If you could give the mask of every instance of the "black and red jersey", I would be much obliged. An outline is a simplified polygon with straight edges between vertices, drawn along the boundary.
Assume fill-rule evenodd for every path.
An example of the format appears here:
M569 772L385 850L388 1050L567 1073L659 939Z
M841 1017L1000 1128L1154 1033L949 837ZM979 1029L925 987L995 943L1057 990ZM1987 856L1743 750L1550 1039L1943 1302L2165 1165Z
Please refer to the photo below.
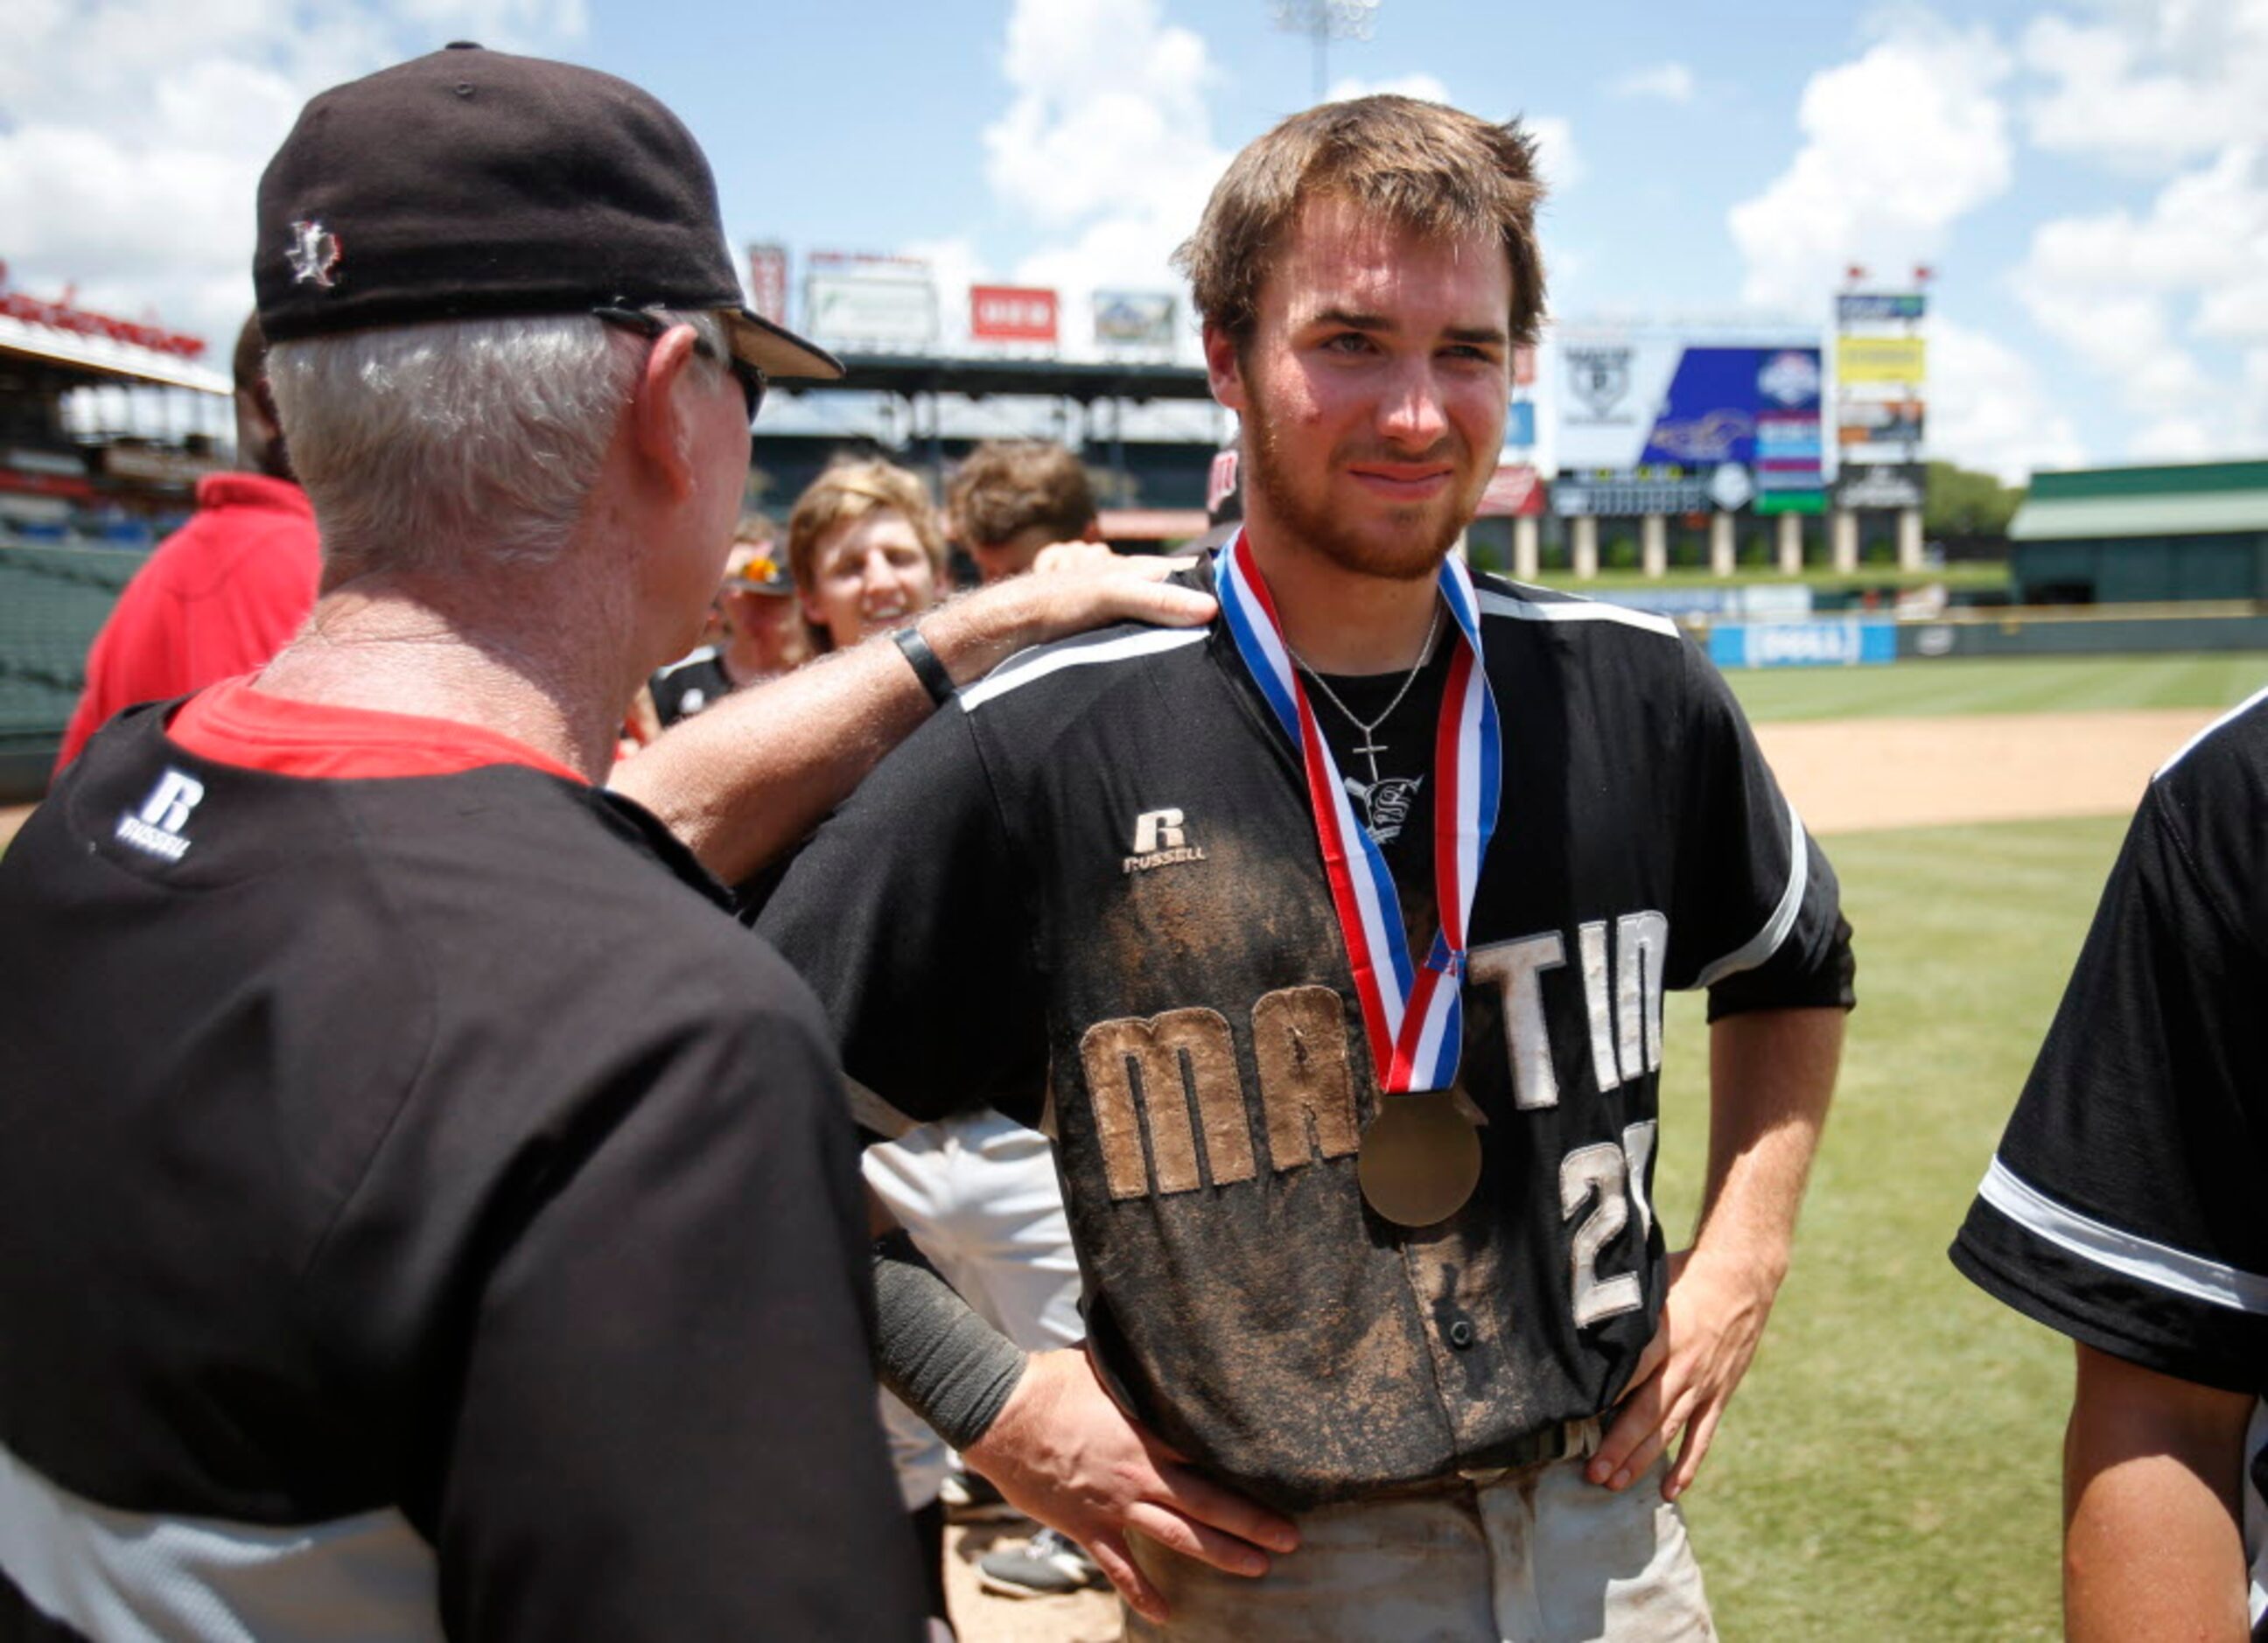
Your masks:
M1479 1465L1535 1427L1597 1413L1619 1394L1652 1330L1664 1289L1663 1241L1649 1207L1665 989L1708 986L1715 1009L1848 1004L1851 961L1832 873L1777 788L1722 681L1666 621L1484 579L1478 589L1486 662L1502 721L1503 806L1472 910L1462 1085L1485 1116L1482 1185L1462 1212L1438 1227L1406 1233L1365 1208L1354 1155L1379 1096L1296 758L1223 630L1116 629L1022 655L968 690L887 761L806 848L759 923L820 993L872 1129L988 1102L1057 1135L1094 1343L1136 1412L1216 1476L1292 1509Z
M0 862L0 1635L331 1638L914 1637L919 1629L914 1573L872 1406L863 1207L821 1016L786 966L719 910L723 893L651 816L500 738L429 719L307 709L226 685L192 702L169 735L165 709L135 709L95 739Z

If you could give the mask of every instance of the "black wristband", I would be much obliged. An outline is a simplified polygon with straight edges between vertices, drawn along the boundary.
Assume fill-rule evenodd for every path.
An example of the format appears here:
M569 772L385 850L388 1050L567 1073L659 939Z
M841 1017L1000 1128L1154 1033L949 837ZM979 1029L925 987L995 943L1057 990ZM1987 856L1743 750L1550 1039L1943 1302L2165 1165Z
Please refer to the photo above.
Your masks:
M942 706L954 696L956 687L949 671L921 636L917 626L909 625L895 631L892 637L935 704Z

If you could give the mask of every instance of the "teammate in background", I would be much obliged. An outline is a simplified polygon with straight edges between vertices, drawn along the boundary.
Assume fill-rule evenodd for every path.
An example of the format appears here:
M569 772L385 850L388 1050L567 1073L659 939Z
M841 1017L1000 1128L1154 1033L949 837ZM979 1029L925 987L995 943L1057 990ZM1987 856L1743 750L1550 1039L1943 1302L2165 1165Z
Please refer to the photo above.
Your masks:
M1066 1347L1081 1339L1078 1269L1047 1138L987 1107L906 1131L865 1152L863 1172L868 1187L919 1250L994 1328L1028 1350ZM821 650L848 648L872 636L902 629L932 608L944 586L944 533L920 479L902 468L875 460L832 464L799 497L790 516L788 556L814 642ZM932 1616L948 1622L944 1573L946 1514L940 1495L953 1463L948 1448L918 1416L885 1391L881 1408L902 1497L922 1551ZM987 1585L1017 1596L1101 1583L1078 1550L1042 1545L1035 1555L1001 1554L1007 1576L983 1571ZM759 904L777 880L768 874L743 893Z
M2268 1042L2260 1011L2268 992L2268 870L2260 843L2268 822L2268 691L2201 734L2157 773L2135 816L2053 1023L1951 1256L1958 1269L2003 1301L2076 1341L2077 1372L2065 1448L2065 1619L2073 1643L2175 1637L2204 1640L2268 1638L2268 1231L2258 1186L2268 1175Z
M266 344L256 313L240 328L232 359L238 471L205 475L196 486L197 512L188 524L165 541L130 580L90 648L85 689L67 726L57 760L58 773L74 760L91 735L122 707L142 701L167 699L258 667L297 630L315 601L320 553L315 519L305 493L296 483L265 375Z
M834 375L832 358L745 311L705 158L667 109L610 75L458 47L332 90L310 104L261 180L254 270L276 404L324 535L321 596L305 630L256 676L121 714L87 748L0 860L0 1632L11 1636L913 1637L917 1579L871 1409L865 1209L824 1026L805 987L724 913L724 893L646 812L600 789L631 689L697 632L738 509L764 375ZM722 813L758 844L805 832L880 750L1016 644L1106 613L1190 611L1176 592L1116 579L977 597L933 618L919 654L873 648L703 715L762 777ZM708 744L664 740L635 762L698 794Z
M662 728L700 711L735 690L783 674L806 659L811 651L799 621L793 582L774 549L775 527L764 514L743 515L725 562L724 578L712 605L715 633L687 656L657 672L649 683L656 713Z
M1102 541L1097 509L1084 465L1071 450L1048 440L984 441L962 461L947 489L946 512L954 539L968 550L987 585L1032 570L1046 550L1059 544L1099 546Z
M811 646L819 653L850 647L869 635L901 630L937 603L946 589L946 550L942 525L921 481L915 474L878 459L844 459L830 464L799 497L789 517L787 556Z
M1036 1123L1045 1087L1086 1283L1086 1351L1024 1355L982 1328L932 1276L883 1256L876 1270L885 1375L1012 1499L1090 1548L1133 1609L1129 1637L1237 1638L1698 1638L1712 1625L1676 1508L1750 1359L1780 1281L1837 1064L1852 969L1833 873L1774 784L1724 683L1666 620L1470 577L1448 551L1476 506L1500 446L1513 347L1532 340L1543 306L1530 139L1432 104L1373 96L1293 117L1234 159L1186 248L1216 397L1243 418L1245 529L1197 578L1224 606L1205 634L1123 628L1012 660L908 741L815 836L759 923L820 992L871 1131L989 1101ZM1710 991L1712 1118L1704 1217L1692 1246L1672 1256L1650 1207L1664 987Z

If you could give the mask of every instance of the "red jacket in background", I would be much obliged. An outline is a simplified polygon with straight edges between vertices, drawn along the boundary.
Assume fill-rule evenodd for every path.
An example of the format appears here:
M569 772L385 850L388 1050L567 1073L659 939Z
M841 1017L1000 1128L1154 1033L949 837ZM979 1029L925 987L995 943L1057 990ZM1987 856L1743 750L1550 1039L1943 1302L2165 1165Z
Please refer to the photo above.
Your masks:
M313 606L320 574L320 548L313 512L304 491L291 483L248 472L208 475L197 484L198 513L159 546L129 583L89 651L86 687L65 732L56 769L67 767L91 735L121 709L137 702L177 696L262 666L296 631Z

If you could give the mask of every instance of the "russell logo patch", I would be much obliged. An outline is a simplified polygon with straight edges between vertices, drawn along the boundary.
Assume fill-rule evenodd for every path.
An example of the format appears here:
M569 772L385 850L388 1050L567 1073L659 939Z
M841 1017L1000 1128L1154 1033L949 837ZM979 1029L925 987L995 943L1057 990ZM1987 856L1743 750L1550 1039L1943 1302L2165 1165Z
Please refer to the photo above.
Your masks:
M192 845L184 832L191 815L206 794L204 785L194 777L169 766L161 776L136 812L121 814L114 834L121 842L169 862L179 862Z

